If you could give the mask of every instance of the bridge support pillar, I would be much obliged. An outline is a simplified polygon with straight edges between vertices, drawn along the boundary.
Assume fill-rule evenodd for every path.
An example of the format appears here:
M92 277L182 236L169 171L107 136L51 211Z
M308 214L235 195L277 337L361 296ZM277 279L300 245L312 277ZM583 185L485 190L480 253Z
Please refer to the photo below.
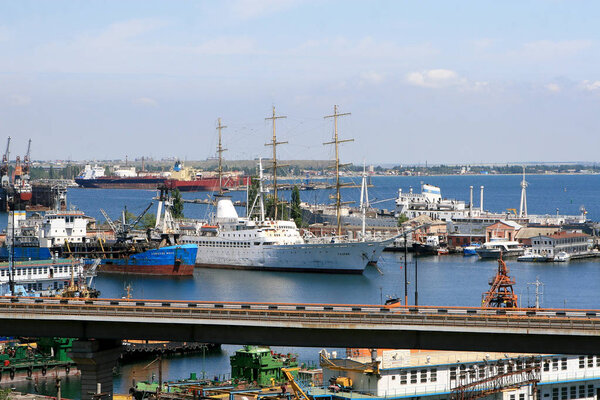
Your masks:
M120 355L122 350L122 345L121 341L109 340L79 340L74 342L69 355L77 365L81 375L81 400L91 400L98 389L98 384L100 384L101 393L107 394L102 398L112 399L113 395L113 370Z

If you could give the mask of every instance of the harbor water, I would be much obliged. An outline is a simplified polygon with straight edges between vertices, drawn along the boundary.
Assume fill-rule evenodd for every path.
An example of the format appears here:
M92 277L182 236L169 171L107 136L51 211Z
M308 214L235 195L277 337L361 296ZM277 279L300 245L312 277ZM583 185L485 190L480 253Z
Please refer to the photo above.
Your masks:
M229 270L196 268L192 278L163 278L120 275L99 275L95 282L103 297L119 298L124 296L126 286L131 285L134 298L189 300L340 303L381 304L389 296L404 298L404 259L402 253L384 253L378 267L367 267L363 275L347 275ZM419 257L417 267L409 254L408 265L408 296L410 304L414 304L415 272L418 267L418 297L420 305L480 306L481 298L497 268L497 262L459 255ZM591 259L559 263L518 263L513 260L508 261L510 272L517 282L515 288L521 306L533 305L535 301L535 287L529 284L539 279L543 283L541 301L543 307L600 308L597 286L600 281L600 263ZM470 184L474 186L475 206L479 206L479 186L485 186L484 209L503 212L508 208L519 208L521 176L441 176L437 177L374 177L370 196L372 201L395 198L398 189L420 191L420 182L441 186L443 197L468 201ZM583 204L591 220L600 220L600 175L539 175L527 177L529 213L544 214L578 214ZM99 209L103 208L110 215L116 217L124 205L135 214L141 212L155 196L154 192L141 190L69 189L69 202L103 222ZM226 344L219 353L169 358L164 362L163 378L171 380L189 377L191 371L211 377L229 372L229 357L239 346ZM143 380L157 374L155 365L145 368L149 361L122 367L115 379L115 391L124 393L129 389L132 379ZM277 348L278 352L298 352L302 363L316 363L319 349ZM185 204L185 216L195 218L207 218L211 210L205 205ZM326 203L328 191L303 191L301 195L303 201ZM76 378L67 383L65 397L78 398ZM344 200L358 200L360 189L348 189L344 194ZM185 199L206 198L206 193L183 193ZM233 200L245 200L245 192L234 192ZM392 200L376 206L393 210Z

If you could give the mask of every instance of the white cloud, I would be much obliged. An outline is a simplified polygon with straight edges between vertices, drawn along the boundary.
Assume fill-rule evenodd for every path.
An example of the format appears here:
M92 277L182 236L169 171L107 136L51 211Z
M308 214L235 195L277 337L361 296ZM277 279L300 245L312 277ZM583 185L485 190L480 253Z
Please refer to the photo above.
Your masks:
M13 95L9 96L9 104L13 106L26 106L30 104L31 104L31 99L29 96L21 94L15 94L17 95Z
M360 85L377 85L381 84L384 80L384 75L380 73L378 73L374 71L367 71L369 72L364 72L360 74Z
M580 87L584 90L594 92L600 90L600 81L592 81L586 80L581 83Z
M554 83L549 83L544 86L548 91L555 92L559 92L561 91L561 87L558 84Z
M157 101L154 99L147 97L141 97L134 100L133 103L138 105L150 107L157 107L158 105Z
M258 18L284 11L293 7L300 2L297 0L234 0L229 3L228 7L232 15L236 18L244 20Z
M592 42L588 40L567 40L559 41L541 40L523 44L522 48L517 53L517 54L527 58L539 59L553 59L573 56L578 54L592 46Z
M454 71L446 69L434 69L417 72L412 72L406 75L406 81L411 85L430 88L441 88L455 86L461 86L466 84L467 80L461 77Z

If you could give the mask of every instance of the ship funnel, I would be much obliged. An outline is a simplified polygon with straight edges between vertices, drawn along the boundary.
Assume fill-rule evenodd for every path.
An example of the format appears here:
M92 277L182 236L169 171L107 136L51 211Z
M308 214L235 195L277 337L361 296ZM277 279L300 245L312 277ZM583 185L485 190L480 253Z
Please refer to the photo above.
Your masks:
M482 214L484 210L483 206L484 196L484 186L480 186L480 211Z
M222 223L231 222L238 222L238 215L232 202L229 196L220 196L216 196L217 200L217 209L216 218L218 222L224 222Z
M473 206L473 187L471 184L470 189L470 195L469 212L469 216L472 216Z

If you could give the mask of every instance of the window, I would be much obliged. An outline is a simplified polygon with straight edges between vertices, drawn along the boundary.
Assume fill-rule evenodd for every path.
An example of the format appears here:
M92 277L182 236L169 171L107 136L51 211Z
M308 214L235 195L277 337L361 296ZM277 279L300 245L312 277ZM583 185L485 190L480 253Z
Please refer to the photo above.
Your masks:
M570 389L570 398L572 399L576 399L577 397L577 387L575 386L571 386Z
M585 385L580 385L579 388L578 392L579 392L578 398L582 398L586 397L585 394Z
M561 400L567 400L568 398L568 396L567 387L562 387L561 390Z
M584 368L585 366L585 356L580 356L579 359L579 368Z
M600 357L596 357L596 367L600 367Z
M524 393L520 393L519 396L519 400L525 400L525 395Z
M558 392L558 388L553 388L552 391L552 400L558 400L559 396Z
M420 380L421 383L425 383L427 382L427 378L428 372L426 369L422 369L420 372L421 375Z
M515 400L515 395L513 394L510 395L510 400Z
M436 382L437 380L437 369L433 368L435 369L431 369L430 374L430 381L432 382Z
M588 357L587 355L587 365L590 369L591 368L594 366L594 356L589 355Z
M456 367L451 367L450 370L450 380L456 380Z
M400 384L407 384L407 372L405 371L401 371L400 374Z
M411 373L411 377L410 382L413 384L417 383L418 376L418 371L416 370L412 370Z
M396 378L395 374L394 376L393 374L391 378L393 379L391 380L393 380L397 379Z
M587 397L593 398L594 396L594 385L588 385L588 392Z
M566 370L567 368L567 358L561 358L561 368L562 370Z
M552 361L552 371L557 371L558 369L558 358L553 358Z

